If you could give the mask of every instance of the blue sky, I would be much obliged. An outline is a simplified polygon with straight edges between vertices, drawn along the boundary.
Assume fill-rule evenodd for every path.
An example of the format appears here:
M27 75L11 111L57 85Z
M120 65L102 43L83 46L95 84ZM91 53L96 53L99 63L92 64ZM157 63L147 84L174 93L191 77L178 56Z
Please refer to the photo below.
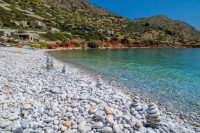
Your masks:
M161 15L165 15L173 19L176 19L184 21L190 24L196 28L200 30L200 0L87 0L90 2L101 7L105 8L118 14L132 19L137 18L141 18L150 16Z

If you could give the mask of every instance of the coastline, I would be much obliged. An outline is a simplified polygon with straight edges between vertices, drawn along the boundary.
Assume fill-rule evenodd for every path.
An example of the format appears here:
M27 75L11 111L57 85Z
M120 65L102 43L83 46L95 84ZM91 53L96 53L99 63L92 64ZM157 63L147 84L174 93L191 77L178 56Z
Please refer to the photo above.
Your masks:
M100 132L105 130L115 132L120 131L127 132L150 133L163 131L166 132L186 132L191 133L200 131L199 128L195 128L177 117L173 114L167 114L162 110L160 110L161 114L160 118L162 123L156 128L146 127L145 124L146 121L145 114L140 114L136 111L137 114L133 115L130 111L130 106L132 103L132 97L126 94L116 85L103 80L102 88L97 88L96 85L98 76L94 77L87 72L83 71L65 62L66 69L66 73L61 72L63 64L60 60L53 59L54 65L53 69L47 71L45 67L46 63L46 50L30 50L14 48L0 48L1 51L0 56L0 75L1 73L0 93L2 96L0 99L1 102L0 107L0 132L5 131L12 132L18 129L29 132L33 131L44 132L59 132L59 131L72 133L75 132L82 132L86 131L91 132ZM141 98L142 102L138 103L146 110L149 103ZM16 104L9 104L12 100Z
M117 77L115 77L105 74L100 73L90 69L83 66L78 65L73 63L73 62L68 61L64 61L64 62L57 58L52 55L51 56L51 51L46 51L50 53L48 54L55 59L60 61L60 63L66 63L66 64L79 69L81 71L86 71L89 75L95 78L97 75L101 75L101 77L105 80L103 81L107 83L105 84L113 84L111 85L115 87L114 88L119 90L121 91L125 94L131 97L135 95L139 96L142 100L142 101L146 103L146 104L152 102L156 103L162 111L163 113L168 114L173 114L176 116L169 116L173 118L176 117L178 117L175 119L181 119L186 122L185 123L196 126L196 124L200 127L200 118L197 112L191 112L191 110L186 112L186 110L182 110L183 108L177 106L182 106L177 104L171 103L171 101L169 100L162 101L164 100L159 98L161 97L150 94L149 93L142 90L138 90L138 88L134 88L131 86L127 86L123 84L118 81ZM66 50L74 50L72 49L63 49ZM117 48L115 49L119 49L121 48ZM73 49L76 50L78 49ZM98 49L101 50L103 49ZM62 48L61 50L63 50ZM81 50L80 48L79 50ZM57 51L56 49L55 51ZM199 124L197 124L198 122Z

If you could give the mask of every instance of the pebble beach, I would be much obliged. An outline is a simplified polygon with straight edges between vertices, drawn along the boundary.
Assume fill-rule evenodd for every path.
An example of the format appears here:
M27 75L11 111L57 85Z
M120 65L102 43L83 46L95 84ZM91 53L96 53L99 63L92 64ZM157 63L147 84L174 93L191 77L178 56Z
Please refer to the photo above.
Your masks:
M131 96L125 93L118 87L107 81L105 81L98 75L95 76L74 66L62 62L48 56L45 50L33 50L14 48L1 48L0 49L0 133L200 133L200 128L189 124L183 119L178 118L177 116L170 112L165 112L157 105L155 103L142 101L142 98L136 95Z

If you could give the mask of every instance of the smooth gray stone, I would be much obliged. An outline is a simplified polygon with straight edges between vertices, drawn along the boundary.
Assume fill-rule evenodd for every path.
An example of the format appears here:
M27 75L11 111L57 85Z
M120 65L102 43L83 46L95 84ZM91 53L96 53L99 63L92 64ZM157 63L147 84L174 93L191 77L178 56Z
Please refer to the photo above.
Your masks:
M115 124L113 126L113 130L117 133L122 133L123 132L120 127L119 125Z
M0 133L13 133L9 131L5 131L0 129Z
M74 94L68 94L67 97L69 98L73 98L74 96Z
M38 129L36 130L32 130L31 133L43 133L43 131Z
M54 130L58 130L60 128L56 125L54 126L53 127Z
M76 108L73 108L73 114L74 112L78 112L80 111Z
M79 112L82 113L84 112L84 108L82 107L78 107Z
M106 116L106 122L112 124L114 123L114 118L111 116Z
M46 128L46 133L52 133L53 131L53 129L49 128L47 130Z
M135 117L140 120L141 119L141 115L139 114L138 113Z
M86 100L88 97L88 95L81 95L80 98L80 100Z
M4 119L7 119L8 117L6 112L0 112L0 117Z
M96 98L90 98L90 101L95 102L93 103L99 104L100 102L100 100Z
M131 119L130 116L126 115L123 115L123 119L128 122L130 122Z
M68 112L63 116L68 117L72 117L73 115L73 113L69 112Z
M72 110L72 108L71 107L67 107L66 110L66 111L71 112Z
M0 121L0 128L4 128L10 124L12 122L8 121Z
M124 124L124 127L127 128L132 127L128 124Z
M59 88L54 88L50 90L50 92L58 94L62 93L61 92Z
M151 110L149 109L147 109L147 113L151 114L155 114L155 113L159 112L158 108L155 108Z
M86 121L84 120L80 122L78 126L78 130L81 132L87 132L91 130L91 127L90 126L86 126Z
M154 114L149 114L147 115L151 117L151 119L159 119L160 114L157 112Z
M61 112L60 111L60 109L59 108L54 106L52 109L52 112L57 113Z
M131 133L128 129L124 129L124 133ZM142 131L141 133L143 133Z
M101 122L97 122L93 124L92 128L96 128L99 129L103 128L104 124Z
M18 114L14 114L10 116L9 119L10 120L12 121L18 119L18 117L19 119Z
M24 129L30 128L29 127L29 123L27 122L25 122L21 124Z
M152 130L148 129L146 133L157 133Z
M143 109L141 105L139 105L135 107L135 110L138 111L142 111Z
M78 105L78 103L77 102L73 102L71 105L72 108L76 108Z
M11 131L13 126L14 125L10 124L8 126L3 129L6 131Z
M154 110L153 109L157 108L157 105L153 103L150 103L148 106L149 111L150 110Z
M102 133L113 133L113 131L111 127L105 127L102 129Z
M25 129L24 128L23 133L31 133L32 129Z
M73 129L77 129L78 127L78 125L77 124L73 124L72 127Z
M43 112L43 113L48 114L48 110L44 109Z
M48 123L54 121L54 119L49 117L49 118L42 120L46 123Z
M95 120L105 121L105 112L101 111L97 111L94 115Z
M85 118L82 116L78 118L77 121L79 123L81 123Z
M58 120L54 120L54 125L58 125L59 123L59 121Z
M87 110L86 112L85 110L82 114L82 116L87 116L88 114Z
M16 129L12 132L15 133L23 133L23 129L24 128L20 127Z
M51 118L52 117L54 116L54 112L53 111L49 111L48 114Z
M152 102L148 105L149 107L156 106L156 104Z

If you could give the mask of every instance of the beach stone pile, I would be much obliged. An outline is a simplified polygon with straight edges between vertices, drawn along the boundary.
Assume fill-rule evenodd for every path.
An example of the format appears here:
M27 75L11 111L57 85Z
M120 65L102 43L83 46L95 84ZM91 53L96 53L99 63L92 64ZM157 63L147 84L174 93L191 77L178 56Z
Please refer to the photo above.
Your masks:
M66 73L66 69L65 65L63 65L62 72L62 73Z
M100 75L99 75L97 79L97 82L96 87L100 89L102 89L103 85L103 82Z
M133 97L132 101L131 110L132 114L139 113L140 115L144 114L144 107L141 103L140 98L138 96L134 96L136 97ZM136 111L136 112L135 113L135 111Z
M49 70L53 68L54 64L53 63L53 59L51 58L47 55L46 60L46 69Z
M20 51L27 54L16 53L20 49L13 48L8 49L16 52L1 52L0 65L0 133L166 133L170 132L179 133L196 133L190 126L186 127L183 123L178 122L167 115L158 110L157 105L145 103L136 95L132 99L113 84L109 84L101 78L97 78L93 77L88 73L74 67L66 65L65 73L62 73L63 65L60 61L54 60L53 69L46 70L46 57L44 51L38 51L20 50ZM153 127L150 125L157 124L159 121L159 126ZM160 117L156 117L157 114Z
M160 113L158 108L156 104L152 103L151 102L148 106L147 110L147 114L146 118L147 116L146 122L147 120L147 125L148 125L155 128L158 127L160 122L161 122L160 117Z

